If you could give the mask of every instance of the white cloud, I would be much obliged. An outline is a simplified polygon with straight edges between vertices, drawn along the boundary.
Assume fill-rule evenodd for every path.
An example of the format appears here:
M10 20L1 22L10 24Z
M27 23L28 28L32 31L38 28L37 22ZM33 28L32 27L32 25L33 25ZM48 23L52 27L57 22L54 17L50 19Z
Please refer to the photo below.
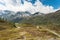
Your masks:
M0 6L0 10L11 10L16 12L17 11L28 11L32 13L32 14L36 12L47 13L53 12L56 11L53 7L54 6L46 6L42 4L39 0L36 1L34 5L33 6L31 2L28 2L24 0L24 4L21 4L21 0L14 0L17 2L15 2L11 0L0 0L0 2L6 3L5 4L5 6L1 5ZM58 9L57 8L57 10L58 10Z

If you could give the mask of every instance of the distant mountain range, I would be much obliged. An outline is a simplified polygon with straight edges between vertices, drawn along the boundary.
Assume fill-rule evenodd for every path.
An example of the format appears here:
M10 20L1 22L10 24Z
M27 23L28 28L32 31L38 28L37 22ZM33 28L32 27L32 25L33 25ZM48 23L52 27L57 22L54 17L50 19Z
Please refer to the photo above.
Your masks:
M60 24L60 10L57 11L52 13L45 14L37 12L35 14L31 14L34 16L31 16L28 20L26 19L19 22L21 23L28 23L38 25L42 24L43 25L49 24L58 25Z
M8 21L17 20L17 21L21 19L26 17L30 17L31 15L32 14L27 11L23 12L15 12L7 10L2 10L4 11L0 11L0 18L1 18Z
M26 22L35 23L35 22L40 24L41 23L47 23L48 22L53 23L51 22L55 23L59 23L60 21L60 10L57 11L53 13L44 14L39 12L37 12L33 14L31 14L31 13L27 11L23 12L17 11L19 12L15 12L7 10L1 10L0 13L0 18L1 18L8 21L17 22Z

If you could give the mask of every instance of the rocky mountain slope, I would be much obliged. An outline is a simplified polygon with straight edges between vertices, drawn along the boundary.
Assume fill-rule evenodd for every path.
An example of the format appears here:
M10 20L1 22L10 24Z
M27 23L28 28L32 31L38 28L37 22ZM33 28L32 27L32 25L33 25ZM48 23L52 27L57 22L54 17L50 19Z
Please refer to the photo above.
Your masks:
M31 16L31 13L27 11L23 12L18 12L20 11L16 12L7 10L3 10L1 11L0 12L0 18L4 19L4 20L17 22L23 19L23 18L27 18Z

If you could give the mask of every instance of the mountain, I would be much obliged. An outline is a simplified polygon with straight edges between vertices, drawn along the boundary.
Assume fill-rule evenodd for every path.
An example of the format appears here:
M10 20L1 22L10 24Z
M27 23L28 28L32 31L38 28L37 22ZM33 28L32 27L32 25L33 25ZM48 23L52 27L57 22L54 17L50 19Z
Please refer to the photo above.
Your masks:
M38 12L37 12L33 14L32 14L29 12L28 11L22 12L19 11L17 12L7 10L3 10L1 11L0 12L0 17L5 20L15 22L21 22L19 23L23 22L21 23L26 22L36 24L37 23L38 24L42 24L53 23L51 24L57 23L55 24L60 23L59 19L60 21L59 17L60 19L60 10L57 11L52 13L45 14Z
M60 10L57 11L53 13L47 14L46 17L50 20L52 21L50 22L53 22L57 24L58 23L60 23Z
M7 10L1 10L0 13L0 18L4 19L5 20L10 20L12 17L13 14L14 16L15 12Z
M46 27L44 28L49 28L51 30L59 31L60 27L60 10L57 11L52 13L45 14L39 15L38 16L39 13L38 12L34 14L31 15L34 15L29 18L30 19L26 19L19 21L20 24L26 24L29 25L27 24L32 25L30 24L35 25L39 25L43 27L43 28ZM35 15L36 15L36 16L35 17ZM24 25L22 25L22 26L23 26ZM27 25L27 27L28 27L28 26ZM30 25L30 27L31 27L31 26Z
M31 17L31 13L30 13L26 11L27 12L18 12L14 15L15 17L10 21L18 22L22 20L27 19L30 17Z
M31 24L35 24L36 25L36 24L39 24L40 25L40 24L45 24L46 25L46 24L56 24L57 25L57 24L60 24L60 10L57 11L52 13L48 13L48 14L40 14L40 15L38 15L39 13L38 11L37 13L33 14L34 16L31 17L29 20L24 21L25 23L31 23ZM35 16L36 15L36 16Z
M13 20L18 21L19 19L19 21L24 18L27 18L31 16L31 13L27 11L23 12L18 12L20 11L16 12L7 10L4 10L0 11L0 18L1 18L8 21L15 21Z

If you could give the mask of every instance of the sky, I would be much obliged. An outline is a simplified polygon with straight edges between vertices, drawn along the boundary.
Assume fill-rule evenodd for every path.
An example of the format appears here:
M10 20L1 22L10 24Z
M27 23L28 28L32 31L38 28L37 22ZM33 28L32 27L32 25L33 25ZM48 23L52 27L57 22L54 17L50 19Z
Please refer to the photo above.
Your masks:
M60 0L40 0L44 5L48 5L52 6L56 9L60 7Z
M47 5L55 7L53 8L56 9L60 7L60 0L40 0L40 1L43 5ZM34 4L36 0L30 0L31 3Z
M18 11L28 11L32 13L32 14L36 12L45 13L45 14L57 11L58 10L60 10L60 0L0 0L0 10L9 10L17 12Z

